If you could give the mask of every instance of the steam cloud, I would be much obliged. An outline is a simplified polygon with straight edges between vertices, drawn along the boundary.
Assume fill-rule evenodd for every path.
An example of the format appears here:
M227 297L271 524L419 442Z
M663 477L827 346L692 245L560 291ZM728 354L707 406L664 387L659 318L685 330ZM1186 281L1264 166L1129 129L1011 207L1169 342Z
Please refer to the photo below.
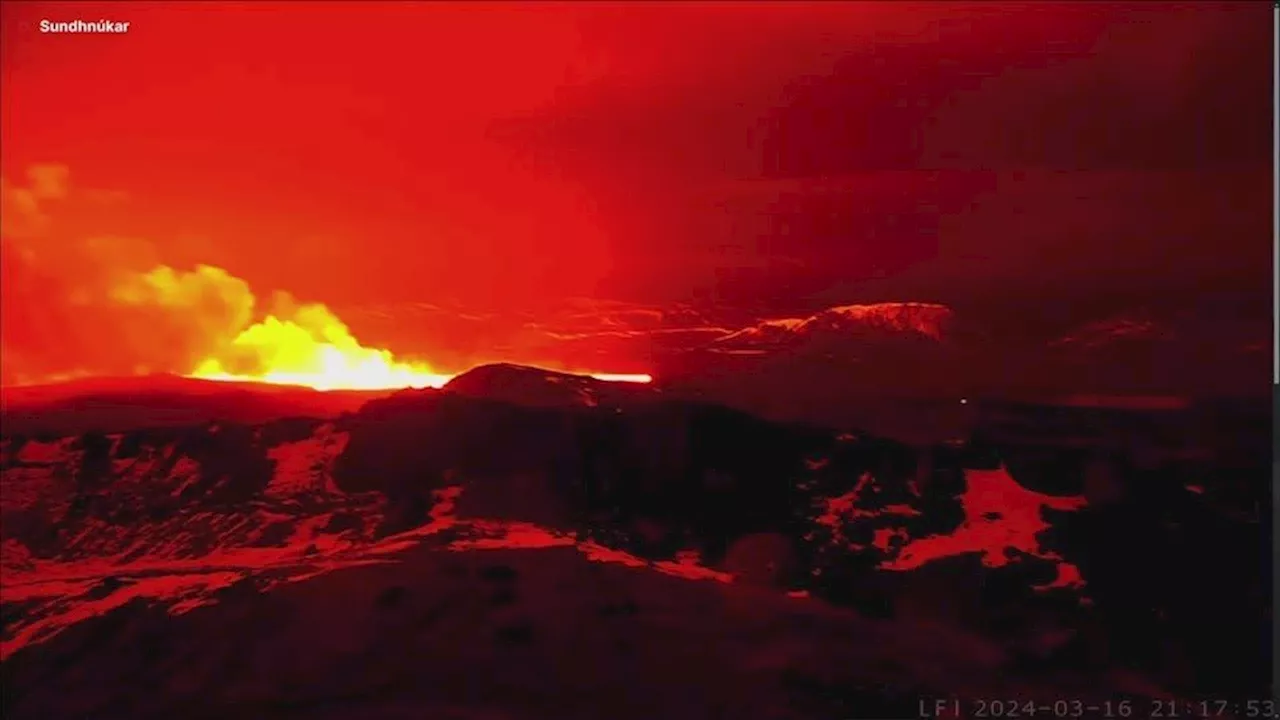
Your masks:
M24 182L0 181L0 384L26 384L59 380L84 375L126 375L144 373L190 373L199 369L249 375L299 362L321 342L345 351L391 358L388 353L361 348L343 323L322 304L299 304L286 294L277 292L264 307L244 280L219 267L205 265L178 269L162 262L156 245L140 239L79 233L74 226L108 195L72 188L66 166L40 165L28 168Z

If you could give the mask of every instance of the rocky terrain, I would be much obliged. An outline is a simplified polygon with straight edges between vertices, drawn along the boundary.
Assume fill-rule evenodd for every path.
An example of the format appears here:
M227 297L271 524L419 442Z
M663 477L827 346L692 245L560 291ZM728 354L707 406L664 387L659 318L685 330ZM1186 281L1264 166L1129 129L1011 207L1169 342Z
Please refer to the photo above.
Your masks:
M658 392L512 366L490 366L461 376L443 390L400 391L335 417L206 422L111 432L5 434L0 446L4 707L8 717L573 717L915 717L920 699L1003 695L1029 698L1263 695L1269 678L1269 514L1262 511L1267 467L1256 457L1158 453L1000 437L997 427L963 442L916 447L856 431L776 422Z

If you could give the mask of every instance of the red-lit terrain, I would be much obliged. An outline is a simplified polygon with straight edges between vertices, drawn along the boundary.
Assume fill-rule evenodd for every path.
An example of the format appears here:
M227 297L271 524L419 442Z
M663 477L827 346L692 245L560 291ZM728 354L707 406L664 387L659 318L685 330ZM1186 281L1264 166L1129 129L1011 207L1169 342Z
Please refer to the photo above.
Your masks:
M1163 604L1162 661L1138 666L1106 661L1107 608L1095 606L1088 567L1098 559L1069 533L1077 516L1134 480L1116 466L1082 463L1069 451L1049 473L1023 445L912 447L859 434L769 423L732 410L684 402L665 393L513 366L491 366L463 375L442 390L407 390L369 401L357 410L308 419L269 403L306 396L274 388L183 394L200 423L66 434L5 432L2 459L4 662L9 717L198 717L232 711L248 716L473 717L590 717L899 717L915 711L918 698L971 694L1053 698L1236 690L1189 658L1213 648L1179 628L1186 612L1235 612L1239 619L1218 632L1236 640L1250 629L1247 580L1231 577L1241 596L1193 603L1168 596L1172 588L1129 588ZM1168 517L1221 535L1190 540L1249 558L1248 518L1232 518L1228 537L1219 526L1233 507L1247 507L1226 479L1165 477ZM222 418L243 392L269 404L275 419ZM1154 533L1159 526L1134 519L1133 529Z
M1265 716L1273 687L1273 32L1267 2L661 2L61 2L0 0L0 717L16 720L852 720L1043 717L1102 720Z
M320 391L304 387L258 383L229 383L167 375L141 377L93 378L52 385L0 387L0 404L3 408L7 432L24 434L81 432L107 428L119 431L148 427L198 424L214 418L245 423L259 423L287 417L332 417L358 409L367 400L389 394L391 390L340 390Z

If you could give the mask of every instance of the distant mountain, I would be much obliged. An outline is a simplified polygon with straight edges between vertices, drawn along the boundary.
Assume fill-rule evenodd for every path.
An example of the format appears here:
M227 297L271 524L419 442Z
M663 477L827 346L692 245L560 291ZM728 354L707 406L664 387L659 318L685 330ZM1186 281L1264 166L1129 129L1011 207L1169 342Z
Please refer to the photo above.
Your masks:
M942 305L912 301L831 307L807 317L764 319L697 347L661 355L658 374L673 393L700 397L776 418L843 426L870 426L915 403L930 403L901 424L920 429L936 419L939 428L924 435L937 439L964 427L966 412L956 406L966 398L985 397L1007 401L1067 402L1074 398L1141 398L1144 403L1174 405L1193 399L1263 396L1269 391L1270 329L1218 307L1163 315L1140 310L1091 321L1047 340L1048 332L1009 337L993 333ZM882 431L902 434L883 425Z
M712 343L713 349L732 351L773 351L797 347L806 343L853 342L872 342L899 339L925 339L937 342L944 340L953 315L950 308L937 304L904 302L833 307L808 317L765 320L719 338Z
M1177 338L1176 332L1151 319L1142 317L1115 317L1088 323L1067 335L1050 342L1050 346L1067 351L1078 351L1098 349L1121 343L1151 342L1155 343L1174 342Z
M838 306L801 318L765 320L722 337L702 347L665 357L658 373L673 394L699 397L777 419L809 422L842 427L878 427L871 413L884 417L885 405L868 414L868 398L892 398L891 403L912 398L944 399L954 406L966 394L969 372L966 345L952 337L956 319L950 307L931 303L904 302ZM949 431L925 433L938 440Z
M1047 344L1037 372L1046 383L1055 378L1065 394L1106 393L1120 395L1155 395L1213 397L1266 394L1270 383L1269 328L1240 320L1186 313L1176 317L1158 318L1142 311L1086 323Z

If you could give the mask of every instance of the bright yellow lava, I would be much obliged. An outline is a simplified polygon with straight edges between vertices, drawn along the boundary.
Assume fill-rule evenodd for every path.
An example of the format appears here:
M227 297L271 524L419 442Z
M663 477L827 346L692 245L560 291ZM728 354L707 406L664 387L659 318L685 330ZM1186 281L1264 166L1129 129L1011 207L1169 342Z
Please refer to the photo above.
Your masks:
M208 358L199 364L190 377L212 380L256 382L305 386L321 390L347 389L364 390L442 387L453 376L434 372L425 364L397 361L389 351L363 347L340 326L336 332L327 327L320 340L296 325L269 317L266 321L250 327L235 339L232 350L258 359L255 366L269 368L259 373L231 373L219 358Z
M441 388L454 376L429 373L420 373L387 368L387 371L348 375L334 375L287 372L268 372L261 375L238 375L226 373L194 373L188 377L207 380L229 382L247 382L306 387L324 391L335 390L387 390L409 388Z
M652 376L648 374L624 374L602 373L586 373L587 376L597 380L609 382L652 383Z
M440 388L457 375L449 375L416 371L397 364L390 366L368 366L357 368L352 372L324 373L289 372L268 372L261 375L237 375L219 372L196 372L187 377L214 381L231 382L249 382L308 387L319 390L387 390L409 388ZM585 373L589 378L609 382L652 383L652 375L644 374Z
M384 390L406 388L440 388L456 375L437 373L427 364L397 360L388 350L364 347L351 334L346 326L321 305L308 305L298 308L288 320L270 316L242 331L223 352L202 361L188 377L217 381L266 383L309 387L320 390ZM653 381L650 375L642 374L577 373L605 381L647 383ZM235 372L238 367L264 368L254 372Z

